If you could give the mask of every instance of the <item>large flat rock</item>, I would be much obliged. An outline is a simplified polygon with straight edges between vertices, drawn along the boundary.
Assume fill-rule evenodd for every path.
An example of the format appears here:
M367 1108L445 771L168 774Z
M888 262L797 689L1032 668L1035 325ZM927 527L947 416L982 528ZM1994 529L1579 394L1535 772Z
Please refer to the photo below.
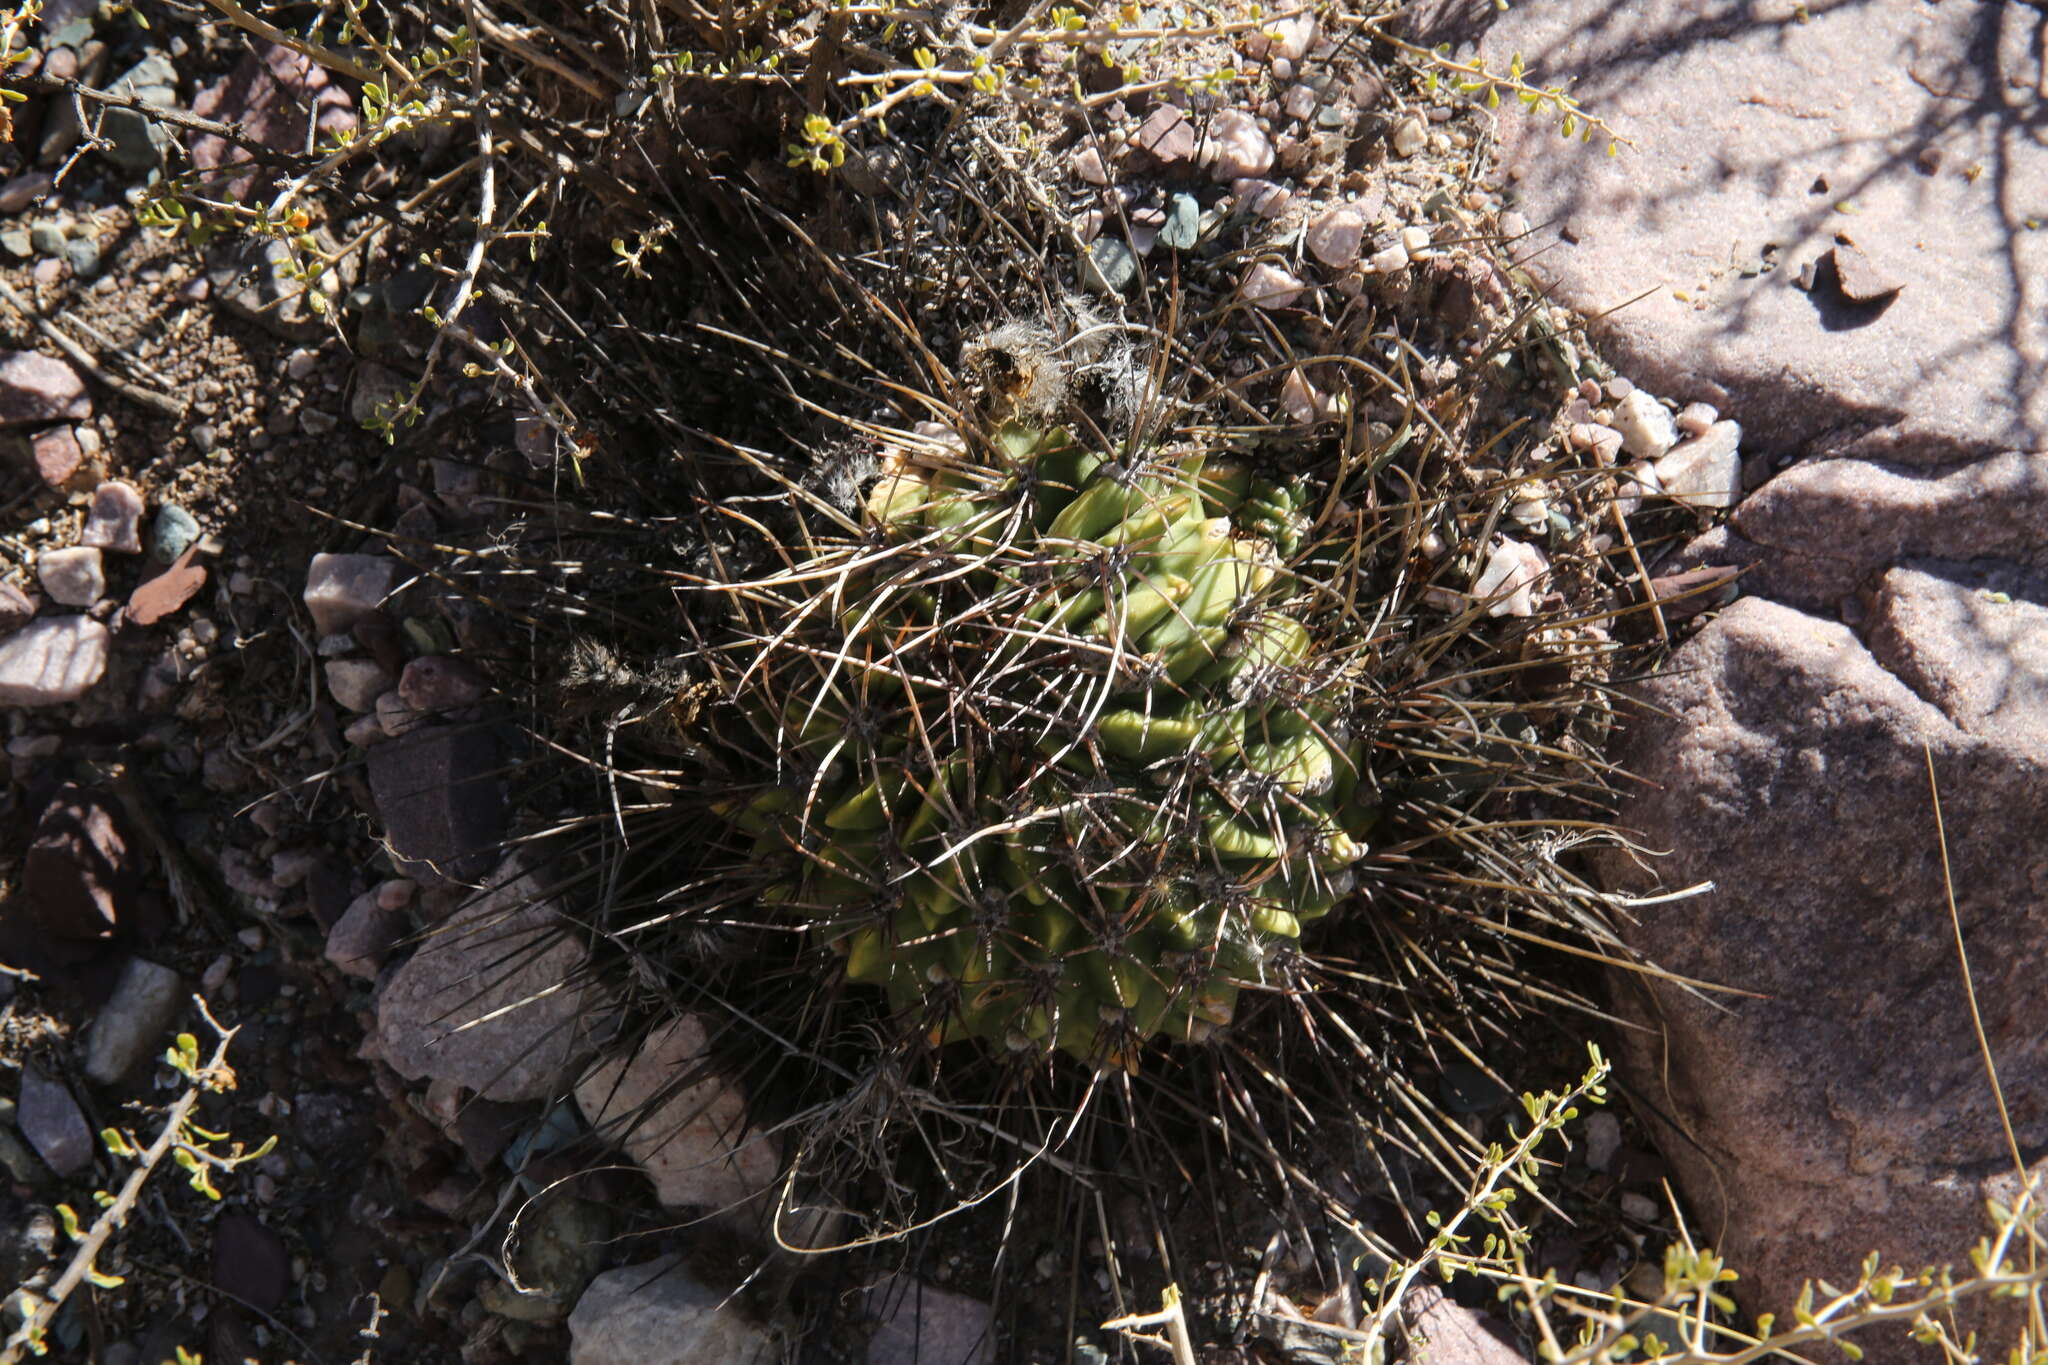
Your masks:
M2048 399L2048 233L2028 224L2048 211L2048 75L2042 57L2048 12L2019 3L1882 4L1832 0L1552 0L1497 10L1491 0L1427 0L1410 35L1474 48L1498 71L1518 54L1538 85L1560 85L1637 144L1620 152L1559 138L1559 115L1506 108L1499 125L1506 197L1537 229L1511 248L1627 376L1665 398L1709 402L1742 425L1745 449L1782 467L1718 526L1657 566L1741 565L1744 599L1706 623L1647 685L1614 756L1639 777L1618 817L1661 859L1607 858L1602 881L1628 893L1714 882L1712 894L1643 906L1624 928L1632 945L1663 969L1751 994L1704 996L1659 979L1616 974L1617 1010L1642 1027L1621 1037L1618 1059L1690 1200L1696 1232L1730 1256L1747 1308L1786 1315L1805 1279L1850 1283L1870 1250L1907 1265L1962 1262L1984 1229L1984 1199L2011 1198L2012 1166L1976 1047L1946 907L1924 763L1931 752L1945 802L1957 893L1980 1001L2022 1150L2037 1160L2048 1126L2048 999L2039 990L2048 925ZM1918 1358L1897 1332L1861 1338L1873 1362ZM1979 1317L1994 1355L2011 1343L2013 1321Z
M2048 232L2026 226L2048 214L2048 140L2041 139L2043 10L2023 3L1870 4L1824 0L1542 1L1497 12L1489 0L1435 0L1415 22L1428 41L1471 40L1497 70L1520 52L1535 82L1561 85L1636 142L1610 159L1602 141L1564 142L1555 114L1528 115L1506 102L1500 120L1503 170L1515 205L1537 226L1522 255L1562 302L1587 314L1608 357L1640 384L1681 400L1702 399L1734 412L1755 446L1784 454L1847 453L1929 465L2048 445ZM1828 286L1802 292L1794 277L1839 243L1846 234L1877 273L1902 286L1889 303L1852 304Z
M2048 1125L2048 842L2016 836L2048 829L2048 737L2037 709L2048 610L1964 566L1924 565L1887 574L1870 650L1849 627L1760 599L1741 600L1709 624L1644 691L1659 712L1639 716L1620 756L1645 783L1623 817L1672 852L1654 870L1665 888L1714 881L1713 893L1636 909L1629 937L1654 962L1752 995L1701 994L1657 978L1618 977L1617 1007L1641 1028L1620 1034L1620 1060L1693 1204L1695 1232L1729 1257L1749 1310L1788 1313L1803 1279L1852 1284L1863 1256L1881 1249L1888 1265L1958 1264L1985 1232L1984 1199L2012 1200L2014 1171L1973 1030L1947 908L1926 763L1932 753L1974 984L2021 1150L2038 1163ZM1610 886L1642 892L1653 884L1633 858L1614 856L1601 869ZM1860 1338L1874 1361L1918 1359L1902 1332ZM1991 1356L2003 1357L2014 1323L1978 1320L1991 1329Z
M452 1082L501 1103L548 1098L564 1093L608 1026L603 998L582 978L586 952L526 854L509 854L490 880L490 889L472 899L428 936L415 953L385 981L377 997L377 1038L384 1059L402 1076Z

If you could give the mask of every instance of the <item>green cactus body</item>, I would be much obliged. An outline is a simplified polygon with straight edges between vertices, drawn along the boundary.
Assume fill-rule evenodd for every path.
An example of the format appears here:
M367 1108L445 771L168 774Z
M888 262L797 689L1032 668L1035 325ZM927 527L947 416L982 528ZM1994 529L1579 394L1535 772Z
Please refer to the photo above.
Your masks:
M1267 980L1266 959L1343 898L1374 820L1363 754L1310 625L1290 610L1293 559L1306 532L1305 496L1189 450L1109 460L1063 432L1008 426L992 441L999 469L895 470L865 500L866 566L831 583L828 601L795 604L758 668L767 724L785 761L782 783L720 806L772 880L764 900L798 916L841 955L850 980L876 986L940 1040L970 1037L1013 1050L1059 1048L1095 1064L1130 1065L1150 1037L1197 1038L1232 1019L1241 989Z

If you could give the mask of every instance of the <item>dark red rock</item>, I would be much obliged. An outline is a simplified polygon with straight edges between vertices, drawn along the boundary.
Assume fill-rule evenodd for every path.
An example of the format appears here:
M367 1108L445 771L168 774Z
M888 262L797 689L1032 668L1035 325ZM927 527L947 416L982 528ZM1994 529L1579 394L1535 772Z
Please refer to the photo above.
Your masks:
M353 129L358 124L350 96L325 70L289 48L258 42L254 53L245 56L230 75L196 94L192 106L194 114L241 125L243 132L275 151L296 152L305 149L307 109L311 109L321 134ZM190 150L194 165L205 171L248 162L249 152L209 133L194 138ZM235 178L227 187L237 199L246 195L257 177L253 174Z
M255 1217L235 1210L222 1214L214 1226L212 1254L212 1282L215 1288L243 1303L269 1313L283 1303L290 1286L290 1255L284 1240Z
M492 866L506 829L507 813L497 771L502 760L496 735L489 728L474 726L424 726L370 748L367 758L370 782L386 838L399 863L399 872L431 888L452 881L473 882Z
M397 678L406 668L403 633L387 612L378 609L370 611L353 624L350 631L357 642L387 674Z
M559 1096L610 1030L606 998L582 970L587 954L553 898L531 852L515 848L489 877L489 891L461 897L461 909L422 941L417 951L384 980L378 993L376 1046L384 1061L401 1076L450 1082L507 1103Z
M474 1096L462 1105L455 1118L452 1135L463 1149L473 1168L480 1173L488 1171L490 1165L506 1148L524 1125L536 1116L535 1105L506 1103Z
M0 961L41 971L59 971L80 966L104 955L137 905L141 875L136 846L117 801L111 796L67 783L47 805L23 862L19 886L0 908Z
M194 563L198 548L196 544L187 548L174 563L136 588L127 605L126 616L131 623L146 626L151 625L184 606L207 581L207 569Z
M316 922L323 932L330 930L346 911L353 899L348 874L335 859L324 857L316 861L308 873L305 882L309 907Z

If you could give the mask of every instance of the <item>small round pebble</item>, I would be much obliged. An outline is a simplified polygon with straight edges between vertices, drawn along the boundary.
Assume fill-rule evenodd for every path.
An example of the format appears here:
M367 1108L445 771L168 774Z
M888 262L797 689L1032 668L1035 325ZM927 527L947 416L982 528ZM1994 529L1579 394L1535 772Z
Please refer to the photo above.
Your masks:
M350 744L360 748L366 748L390 738L379 715L372 713L357 717L343 730L343 737Z
M390 676L374 660L356 659L338 659L325 662L324 670L329 693L337 704L354 713L368 713L375 708L379 696L391 686Z
M174 503L164 503L152 522L149 537L149 552L152 558L160 562L171 563L200 538L201 528L191 513Z

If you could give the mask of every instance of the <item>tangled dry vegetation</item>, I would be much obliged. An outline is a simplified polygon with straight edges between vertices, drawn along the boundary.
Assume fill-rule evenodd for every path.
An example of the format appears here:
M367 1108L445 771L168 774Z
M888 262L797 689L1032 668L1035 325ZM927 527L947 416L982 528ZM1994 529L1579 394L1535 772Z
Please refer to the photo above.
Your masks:
M1595 1300L1531 1271L1511 1195L1539 1189L1538 1145L1602 1092L1605 1065L1559 1078L1600 1013L1580 962L1627 962L1612 926L1631 909L1580 879L1574 850L1623 837L1603 822L1617 775L1600 756L1621 681L1650 662L1668 623L1645 593L1638 546L1695 524L1685 507L1637 508L1597 451L1566 440L1565 399L1610 377L1511 264L1484 181L1487 108L1510 98L1550 111L1565 136L1620 140L1566 95L1405 43L1392 6L1234 14L1181 7L902 10L886 4L267 5L211 0L205 14L361 83L361 126L332 144L286 153L219 126L256 166L185 170L159 180L138 215L167 232L283 240L308 304L333 312L322 276L359 268L376 323L411 346L412 382L378 416L393 441L431 442L476 419L507 430L487 530L463 540L364 526L493 621L502 678L522 681L532 758L519 801L631 1043L685 1010L707 1018L762 1124L789 1137L792 1194L845 1209L837 1260L912 1267L950 1256L1002 1308L1028 1247L1055 1247L1056 1310L1008 1327L1018 1358L1066 1358L1110 1318L1224 1351L1284 1343L1298 1359L1372 1359L1417 1275L1447 1268L1492 1277L1548 1355L1746 1360L1777 1346L1716 1344L1720 1263L1686 1244L1670 1253L1661 1302ZM1423 231L1394 270L1353 262L1282 300L1275 278L1303 268L1302 217L1200 171L1178 192L1128 137L1158 109L1206 119L1274 99L1282 60L1317 94L1292 169L1307 202L1376 198ZM1804 1341L1913 1294L1874 1265L1863 1284L1813 1308ZM1550 1086L1519 1128L1486 1131L1470 1098ZM2012 1258L2038 1248L2009 1218L1984 1284L2036 1291ZM1080 1247L1097 1236L1141 1251L1084 1280ZM1316 71L1278 53L1303 23L1326 37ZM833 1294L780 1287L826 1340ZM1316 1323L1272 1310L1338 1300Z
M1438 1081L1506 1094L1495 1060L1590 1002L1527 960L1547 945L1616 956L1607 903L1572 872L1572 847L1599 838L1610 774L1599 755L1631 597L1612 472L1558 440L1556 393L1598 373L1507 266L1478 188L1484 129L1466 127L1395 192L1435 215L1433 267L1351 279L1300 310L1249 302L1244 286L1301 249L1239 197L1170 203L1181 245L1137 260L1130 292L1104 277L1101 243L1142 224L1147 203L1106 198L1104 237L1086 240L1066 164L1170 92L1198 115L1260 98L1271 17L1185 23L1037 8L1001 26L857 7L742 23L685 17L674 34L621 19L658 72L599 103L552 92L592 128L535 126L542 145L586 142L587 193L549 200L552 169L478 142L485 222L546 238L480 242L449 275L435 335L503 398L531 400L521 428L540 471L485 545L400 548L532 630L533 736L566 763L548 776L559 881L587 907L593 971L644 1029L683 1009L724 1021L721 1045L764 1121L791 1136L793 1195L848 1211L836 1245L887 1264L962 1255L1001 1303L1026 1241L1077 1253L1114 1203L1146 1254L1097 1286L1073 1270L1039 1348L1058 1349L1175 1282L1214 1341L1270 1332L1252 1280L1271 1233L1298 1247L1288 1293L1311 1302L1363 1267L1403 1264L1428 1241L1420 1210L1477 1180L1487 1152ZM1370 16L1338 20L1327 92L1378 136L1323 140L1304 154L1328 192L1374 187L1394 128L1431 83ZM481 49L547 86L532 50L491 47ZM1546 545L1540 583L1503 532ZM607 244L601 272L572 242Z

